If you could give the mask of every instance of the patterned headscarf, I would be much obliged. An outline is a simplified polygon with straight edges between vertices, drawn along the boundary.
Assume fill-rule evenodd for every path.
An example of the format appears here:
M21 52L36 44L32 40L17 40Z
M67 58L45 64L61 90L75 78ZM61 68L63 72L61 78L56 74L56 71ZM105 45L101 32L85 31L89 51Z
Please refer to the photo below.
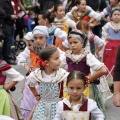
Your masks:
M68 35L68 39L71 38L77 38L79 41L80 39L80 41L83 45L85 47L87 42L87 38L86 34L81 31L76 29L76 30L71 31Z

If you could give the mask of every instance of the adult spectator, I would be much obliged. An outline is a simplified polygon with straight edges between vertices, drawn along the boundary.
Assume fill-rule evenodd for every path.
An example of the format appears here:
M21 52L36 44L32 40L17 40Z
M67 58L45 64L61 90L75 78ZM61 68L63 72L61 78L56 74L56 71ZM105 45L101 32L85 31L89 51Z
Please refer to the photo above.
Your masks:
M13 58L12 56L12 52L11 47L13 39L14 31L14 23L16 18L17 20L17 16L13 14L15 13L14 12L11 2L11 0L0 0L0 4L1 10L2 8L4 12L5 10L4 22L3 27L3 31L5 35L5 37L3 47L3 51L2 49L3 54L1 55L3 55L3 59L10 64L15 65L16 63Z
M114 104L116 107L120 107L120 48L119 46L116 58L116 61L114 69L114 74L113 78L114 82Z

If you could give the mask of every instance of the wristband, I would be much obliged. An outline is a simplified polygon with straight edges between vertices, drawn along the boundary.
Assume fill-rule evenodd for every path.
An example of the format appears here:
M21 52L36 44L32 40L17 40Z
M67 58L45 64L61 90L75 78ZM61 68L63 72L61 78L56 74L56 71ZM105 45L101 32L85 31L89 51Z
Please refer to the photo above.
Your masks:
M120 94L120 92L114 92L116 93L112 93L115 95Z
M37 94L33 96L35 96L36 97L41 95Z

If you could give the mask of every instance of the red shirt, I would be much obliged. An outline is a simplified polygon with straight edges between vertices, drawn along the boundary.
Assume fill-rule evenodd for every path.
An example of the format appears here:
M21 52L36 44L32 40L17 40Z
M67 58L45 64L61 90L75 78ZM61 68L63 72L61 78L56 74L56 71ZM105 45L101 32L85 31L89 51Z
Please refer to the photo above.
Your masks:
M17 3L22 2L19 0L11 0L14 2L15 6L16 7L14 7L16 12L18 12L18 7Z

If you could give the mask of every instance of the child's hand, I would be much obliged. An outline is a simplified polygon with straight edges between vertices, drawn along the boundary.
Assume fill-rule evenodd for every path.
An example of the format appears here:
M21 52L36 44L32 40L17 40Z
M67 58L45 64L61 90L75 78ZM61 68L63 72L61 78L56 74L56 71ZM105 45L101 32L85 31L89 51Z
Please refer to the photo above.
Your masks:
M115 32L118 32L119 30L119 28L114 29Z
M114 104L116 107L120 107L120 94L115 94L114 97Z
M108 41L109 39L108 35L107 37L106 35L105 40Z
M40 95L37 95L35 96L37 101L41 100L40 99Z

